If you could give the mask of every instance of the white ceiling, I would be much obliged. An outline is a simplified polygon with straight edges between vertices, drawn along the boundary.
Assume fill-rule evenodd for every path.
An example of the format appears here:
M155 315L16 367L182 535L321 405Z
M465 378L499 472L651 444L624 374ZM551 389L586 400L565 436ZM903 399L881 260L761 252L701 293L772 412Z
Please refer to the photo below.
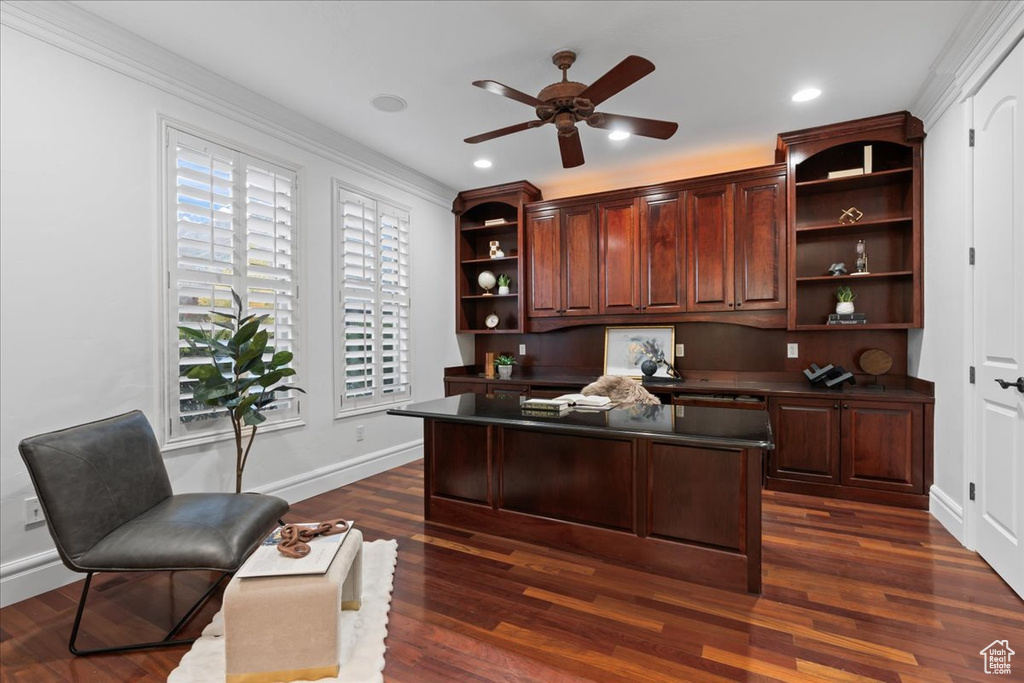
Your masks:
M969 9L968 1L740 2L379 2L169 0L80 0L74 4L458 190L523 179L536 183L548 198L772 163L776 133L908 108L927 76L928 69ZM471 86L473 80L492 79L533 95L561 77L549 57L563 47L579 53L569 78L589 84L631 53L654 62L656 71L601 105L598 111L678 121L680 130L668 142L638 137L617 144L605 132L580 124L586 164L576 169L562 169L554 127L550 125L475 145L464 144L462 138L535 118L530 107ZM389 115L372 108L369 100L381 93L397 94L410 104L404 112ZM795 104L789 98L797 89L815 85L825 94L811 103ZM493 160L494 167L482 172L471 165L480 156Z

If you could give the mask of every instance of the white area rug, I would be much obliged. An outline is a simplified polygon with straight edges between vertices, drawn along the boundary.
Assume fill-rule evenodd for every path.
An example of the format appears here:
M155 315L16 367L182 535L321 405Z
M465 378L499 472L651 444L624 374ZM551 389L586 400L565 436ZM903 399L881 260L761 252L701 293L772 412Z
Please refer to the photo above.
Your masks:
M394 572L397 559L397 542L379 540L363 544L363 591L361 608L357 611L340 611L340 675L336 678L323 678L321 682L338 681L350 683L369 683L383 681L385 643ZM226 667L222 612L218 612L168 678L168 683L211 683L224 681Z

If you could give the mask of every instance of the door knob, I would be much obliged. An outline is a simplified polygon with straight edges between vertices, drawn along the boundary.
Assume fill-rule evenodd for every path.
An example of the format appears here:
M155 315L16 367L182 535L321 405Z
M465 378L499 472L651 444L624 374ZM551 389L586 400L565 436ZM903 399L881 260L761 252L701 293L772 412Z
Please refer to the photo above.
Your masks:
M1002 389L1007 389L1012 386L1016 388L1020 393L1024 393L1024 377L1018 377L1016 382L1010 382L1006 380L1000 379L993 380L998 383Z

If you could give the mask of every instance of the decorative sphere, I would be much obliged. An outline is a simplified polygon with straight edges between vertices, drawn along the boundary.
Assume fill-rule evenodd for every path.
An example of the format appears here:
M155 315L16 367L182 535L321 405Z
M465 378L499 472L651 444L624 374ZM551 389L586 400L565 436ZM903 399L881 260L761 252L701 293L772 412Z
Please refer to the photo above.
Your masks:
M641 367L641 371L647 376L653 376L658 368L658 364L654 361L649 359L642 362Z
M478 277L478 283L480 287L486 290L494 288L497 282L496 277L493 272L485 270L480 273Z

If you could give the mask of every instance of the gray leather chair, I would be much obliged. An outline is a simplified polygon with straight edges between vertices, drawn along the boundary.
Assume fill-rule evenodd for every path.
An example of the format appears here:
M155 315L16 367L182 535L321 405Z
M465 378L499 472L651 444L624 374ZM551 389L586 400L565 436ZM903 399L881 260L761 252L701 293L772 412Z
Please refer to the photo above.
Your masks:
M25 439L18 448L28 469L59 556L70 570L87 573L68 647L76 655L140 649L191 643L194 639L173 639L224 579L234 573L290 507L287 502L277 497L254 494L200 493L174 495L153 430L140 410L122 415ZM93 572L176 571L181 570L212 570L224 572L161 641L89 650L77 650L75 644Z

